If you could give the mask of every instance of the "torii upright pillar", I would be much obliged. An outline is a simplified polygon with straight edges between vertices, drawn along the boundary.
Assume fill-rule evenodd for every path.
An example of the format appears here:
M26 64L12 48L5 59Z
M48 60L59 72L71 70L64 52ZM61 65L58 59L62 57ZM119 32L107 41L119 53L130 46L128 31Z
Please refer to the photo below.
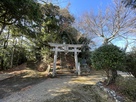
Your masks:
M74 55L75 61L76 73L78 72L78 63L77 52L77 48L75 46L74 51Z
M53 66L53 76L55 76L56 71L56 67L57 57L58 51L58 47L55 47L54 59Z

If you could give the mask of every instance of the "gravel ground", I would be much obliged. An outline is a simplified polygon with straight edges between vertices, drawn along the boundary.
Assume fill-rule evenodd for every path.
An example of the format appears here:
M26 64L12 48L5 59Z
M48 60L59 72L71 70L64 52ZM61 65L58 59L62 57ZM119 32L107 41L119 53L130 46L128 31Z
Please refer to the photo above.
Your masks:
M72 91L66 92L64 94L57 96L52 99L50 99L43 102L101 102L97 100L101 100L101 98L96 94L95 93L93 89L93 86L91 85L78 85L71 90Z
M50 79L46 80L43 82L36 85L32 87L29 87L21 91L14 93L8 97L5 98L1 101L4 102L42 102L47 99L52 98L56 95L60 93L57 93L61 91L59 90L63 89L61 88L67 85L65 84L69 84L68 83L70 79L71 78L53 78L55 79Z
M87 85L91 85L91 86L97 82L103 79L104 77L99 73L95 73L95 74L87 76L79 76L81 77L73 76L62 76L55 78L49 78L46 80L38 84L31 86L29 86L24 89L17 92L12 93L11 95L0 100L0 102L95 102L94 100L90 101L92 95L95 96L92 94L90 94L92 92L86 93L85 89L81 90L78 89L83 89L79 86ZM77 100L83 97L84 100L78 101ZM65 99L69 96L71 97L67 98L71 100L67 100ZM87 94L89 94L90 95L88 97ZM59 100L63 98L64 100ZM72 101L75 99L76 101ZM58 101L56 100L57 98L58 100Z
M0 81L11 77L14 76L12 73L0 73Z

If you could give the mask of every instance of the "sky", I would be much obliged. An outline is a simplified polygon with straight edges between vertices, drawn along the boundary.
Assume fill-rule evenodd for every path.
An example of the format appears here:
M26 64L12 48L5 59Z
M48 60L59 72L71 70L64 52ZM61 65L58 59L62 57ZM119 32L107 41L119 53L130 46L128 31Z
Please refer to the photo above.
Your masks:
M77 16L82 14L87 11L91 11L92 10L97 13L98 10L100 9L105 10L106 7L112 3L112 0L62 0L64 1L60 2L61 7L64 8L69 4L67 3L70 3L69 10L70 11L72 15Z

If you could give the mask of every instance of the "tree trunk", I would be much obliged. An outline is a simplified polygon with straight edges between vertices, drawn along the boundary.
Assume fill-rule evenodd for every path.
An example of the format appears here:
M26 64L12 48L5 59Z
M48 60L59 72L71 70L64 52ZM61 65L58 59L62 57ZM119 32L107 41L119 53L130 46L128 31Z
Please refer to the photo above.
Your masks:
M131 70L131 74L136 78L136 71Z
M1 62L1 70L4 70L4 61L2 57Z
M14 48L12 48L11 57L10 68L14 67L13 66L13 62L14 52Z
M110 77L109 69L105 69L105 72L108 80Z
M3 43L3 48L5 51L6 47L7 49L9 36L9 32L8 30L8 34L6 38L4 39L6 39ZM4 64L4 60L5 54L3 50L2 55L3 53L3 58L1 59L1 63L0 66L1 64L0 68L1 66L1 70L5 70L4 66L5 68ZM1 27L0 36L2 32L3 31ZM4 26L3 30L5 28Z
M129 45L128 39L127 42L125 46L124 51L126 52L127 49Z
M111 78L110 76L107 82L107 85L114 83L115 83L115 82L117 75L117 70L116 69L112 69L111 72Z
M113 69L111 70L112 74L112 79L113 83L114 83L117 76L117 70L115 69Z
M7 25L3 24L0 31L0 35L1 35L3 31L6 26Z
M46 70L47 73L49 74L51 67L51 65L49 63L48 66Z

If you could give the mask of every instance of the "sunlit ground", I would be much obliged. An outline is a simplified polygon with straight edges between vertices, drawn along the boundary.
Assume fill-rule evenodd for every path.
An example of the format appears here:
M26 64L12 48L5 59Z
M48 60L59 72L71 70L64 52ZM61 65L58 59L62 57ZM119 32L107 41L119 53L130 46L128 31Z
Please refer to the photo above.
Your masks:
M102 71L94 71L96 72L91 72L93 73L87 76L68 76L70 77L64 76L66 78L65 81L62 77L62 80L60 84L60 85L57 83L53 83L56 84L56 85L57 86L52 89L48 90L48 92L50 92L52 96L58 96L63 94L67 94L73 90L73 88L77 86L78 85L95 85L98 81L102 81L106 78ZM61 84L65 84L63 86L65 87L61 87ZM52 79L50 80L54 80L56 79Z

